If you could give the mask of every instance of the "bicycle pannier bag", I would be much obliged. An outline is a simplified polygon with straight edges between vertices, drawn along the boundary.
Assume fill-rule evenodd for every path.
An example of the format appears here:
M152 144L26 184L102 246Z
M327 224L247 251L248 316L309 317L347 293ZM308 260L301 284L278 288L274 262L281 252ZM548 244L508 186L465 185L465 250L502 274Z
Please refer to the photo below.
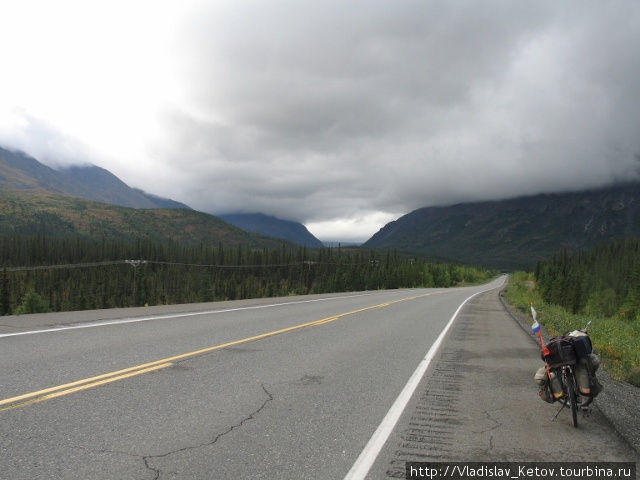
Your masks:
M534 376L534 380L539 386L543 386L548 382L548 378L546 370L546 367L542 366L544 367L539 368Z
M573 343L569 337L556 337L551 339L550 339L546 346L551 353L547 356L542 356L543 361L547 362L550 368L554 368L563 365L572 365L576 363L576 355Z
M540 388L538 394L541 399L546 402L550 403L554 403L555 399L552 394L550 388L549 383L547 383L543 386L540 386Z
M537 371L534 377L535 382L539 385L539 390L538 394L541 399L549 403L554 403L555 399L551 391L548 377L546 367L540 367Z
M579 359L574 369L576 381L580 394L591 397L595 397L604 389L595 375L594 364L596 370L599 365L599 358L594 353Z
M600 358L594 353L592 353L584 357L587 363L587 367L592 375L596 373L600 366Z
M575 351L577 357L580 358L588 355L592 353L593 349L591 341L588 335L582 334L583 335L573 336L569 337L573 344Z
M590 374L588 368L587 363L585 358L580 358L577 363L574 369L574 372L577 386L580 394L588 396L592 395L591 394L591 387Z
M590 386L591 394L592 397L596 397L603 389L602 385L595 376L596 375L591 375L591 382Z

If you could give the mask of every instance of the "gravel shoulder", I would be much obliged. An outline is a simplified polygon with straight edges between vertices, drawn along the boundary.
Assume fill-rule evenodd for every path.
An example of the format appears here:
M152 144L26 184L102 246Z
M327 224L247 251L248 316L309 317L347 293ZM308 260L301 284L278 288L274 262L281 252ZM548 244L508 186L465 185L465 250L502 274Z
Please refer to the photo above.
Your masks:
M614 411L624 411L618 402L617 388L606 381L607 395L602 394L594 401L601 408L593 408L587 417L579 416L579 428L573 428L570 412L566 409L553 420L559 408L558 404L547 404L538 398L538 388L533 379L534 374L541 365L538 346L528 334L529 326L515 321L501 303L499 292L494 290L480 295L470 301L462 310L367 477L369 480L405 478L405 462L639 462L640 456L632 445L633 435L623 435L622 423L629 420L620 418L615 425L604 413L605 407L612 407ZM637 428L632 425L624 430L627 434ZM633 391L625 406L633 404Z
M640 454L640 389L628 383L617 381L611 378L605 370L600 369L596 375L604 388L594 403L595 407L609 420L617 432ZM509 304L506 298L501 290L499 298L505 309L514 320L527 334L533 343L537 345L538 341L536 337L531 331L531 319ZM543 326L543 334L546 339L550 337Z

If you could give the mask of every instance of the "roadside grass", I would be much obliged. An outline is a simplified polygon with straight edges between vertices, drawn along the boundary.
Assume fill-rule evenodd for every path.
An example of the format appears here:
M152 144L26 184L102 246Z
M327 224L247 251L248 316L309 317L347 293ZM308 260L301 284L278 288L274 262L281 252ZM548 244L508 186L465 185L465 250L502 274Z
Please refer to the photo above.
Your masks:
M562 335L572 330L584 328L588 321L591 320L588 331L594 347L594 351L601 357L603 366L615 380L622 380L640 387L640 320L627 320L614 317L606 317L581 314L572 314L559 306L545 303L536 289L533 274L524 272L516 272L510 277L509 284L505 291L505 296L510 304L526 315L531 317L530 306L532 302L538 313L538 320L552 336Z

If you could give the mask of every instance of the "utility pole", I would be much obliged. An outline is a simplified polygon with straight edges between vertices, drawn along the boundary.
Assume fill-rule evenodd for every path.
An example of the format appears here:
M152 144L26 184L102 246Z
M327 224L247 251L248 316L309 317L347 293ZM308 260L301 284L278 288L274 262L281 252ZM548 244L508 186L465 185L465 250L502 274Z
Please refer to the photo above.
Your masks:
M318 263L319 262L307 260L304 260L303 263L304 264L308 265L308 269L310 272L311 268L311 265Z
M126 263L130 264L133 268L133 289L132 287L133 300L134 304L136 303L136 299L137 287L136 277L137 267L138 267L142 264L146 264L148 262L145 260L125 260Z
M311 266L319 262L308 260L304 260L302 265L306 264L308 267L306 274L304 274L305 279L305 286L308 294L311 287ZM303 273L304 271L304 266L303 268Z
M6 267L3 267L2 274L2 278L0 284L0 315L6 315L11 313L10 303L10 299L9 284L7 276L7 271Z

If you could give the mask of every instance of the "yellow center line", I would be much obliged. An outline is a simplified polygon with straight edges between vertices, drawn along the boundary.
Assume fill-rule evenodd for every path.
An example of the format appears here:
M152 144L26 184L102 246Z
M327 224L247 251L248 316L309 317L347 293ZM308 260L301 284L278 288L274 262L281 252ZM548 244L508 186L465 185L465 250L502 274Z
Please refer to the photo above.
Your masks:
M0 408L0 412L30 405L55 398L102 385L132 377L138 375L162 369L174 365L171 363L166 363L160 365L140 370L137 370L126 374L113 377L63 390L56 391L52 393L45 394L20 403L16 403ZM41 392L33 392L37 394Z
M241 339L169 357L143 364L56 386L0 400L0 412L29 405L113 382L168 367L177 361L233 346L281 334L308 327L326 324L347 316L374 309L383 308L400 302L413 300L443 292L432 292L412 297L408 297L354 310L328 317Z

